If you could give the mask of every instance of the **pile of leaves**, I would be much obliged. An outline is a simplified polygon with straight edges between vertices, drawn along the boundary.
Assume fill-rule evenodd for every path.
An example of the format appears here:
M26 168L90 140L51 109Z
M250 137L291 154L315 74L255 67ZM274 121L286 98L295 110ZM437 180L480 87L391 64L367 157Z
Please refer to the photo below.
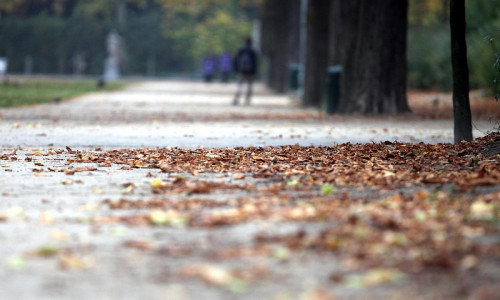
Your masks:
M325 225L319 232L309 233L303 230L283 235L271 235L263 231L255 236L253 245L258 253L270 251L272 245L280 245L292 252L309 251L339 255L351 268L394 267L410 272L418 272L430 267L470 270L476 268L483 258L500 258L500 243L484 243L484 237L499 234L500 200L500 155L486 157L480 152L497 137L491 135L469 143L432 145L389 142L366 144L343 144L332 147L307 147L295 146L188 150L175 148L113 150L104 152L81 152L69 150L74 155L66 163L94 163L99 168L120 164L124 170L142 168L159 170L158 177L151 182L152 199L146 200L105 200L101 204L115 210L134 210L133 214L110 215L96 219L96 223L122 223L132 226L217 227L257 221L274 222L318 222Z
M367 187L372 186L383 189L395 189L412 186L424 186L430 184L452 184L463 191L479 186L500 184L500 172L498 156L486 157L477 150L488 141L484 139L470 143L429 145L424 143L416 144L408 144L388 142L367 144L343 144L332 147L305 147L297 146L233 148L223 149L198 149L190 150L174 148L113 150L102 153L74 152L76 158L68 159L67 163L97 163L103 167L119 164L124 165L123 169L142 168L158 169L166 173L189 173L195 176L202 173L219 173L246 174L254 178L273 178L285 180L291 178L296 178L296 183L306 189L312 189L327 182L342 187Z

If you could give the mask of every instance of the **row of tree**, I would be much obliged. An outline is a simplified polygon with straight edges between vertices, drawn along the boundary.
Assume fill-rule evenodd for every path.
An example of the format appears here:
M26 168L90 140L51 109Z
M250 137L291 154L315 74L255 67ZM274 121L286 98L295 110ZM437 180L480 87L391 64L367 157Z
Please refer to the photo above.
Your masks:
M186 73L190 74L196 72L203 56L210 53L217 54L226 51L235 52L243 40L251 31L252 24L250 20L256 17L258 5L257 1L241 0L206 0L188 1L154 0L1 0L0 8L0 56L7 56L9 63L9 71L17 73L28 71L36 73L69 73L81 71L85 74L101 74L106 56L106 36L114 29L121 35L124 49L123 73L130 75L148 75L153 76Z
M22 73L25 69L40 73L67 73L78 71L77 63L84 61L84 73L89 74L100 74L106 54L105 44L106 36L113 28L117 28L124 40L126 59L123 70L126 75L162 75L195 72L202 57L209 53L217 54L224 50L235 51L244 36L249 35L251 30L251 21L260 15L263 21L263 50L269 66L265 76L276 91L284 91L287 87L289 63L299 63L300 23L300 10L301 0L279 1L247 0L192 0L186 1L157 0L1 0L0 5L0 56L8 56L10 71ZM449 91L452 86L451 67L448 0L409 0L408 62L407 75L409 87L423 89L437 88ZM476 0L467 2L468 21L467 36L469 43L471 84L474 88L490 86L495 73L491 63L500 44L500 38L491 38L500 26L500 0ZM308 29L312 42L308 47L324 49L321 57L328 53L328 65L340 64L342 41L357 18L347 18L346 22L342 21L346 14L353 14L344 5L338 6L337 1L325 1L316 14L314 4L310 4ZM320 45L326 40L330 41L328 50ZM317 89L310 89L306 94L317 93ZM341 17L335 17L335 11L340 12ZM322 22L325 18L329 20L328 24ZM353 2L350 7L359 7Z
M406 99L406 44L407 12L408 2L399 0L374 0L370 1L356 0L347 1L335 0L309 0L307 10L307 34L303 104L307 106L320 106L324 95L326 72L329 65L342 65L341 88L341 101L338 111L342 113L400 113L409 111ZM287 67L290 62L298 59L296 51L283 51L283 49L300 49L296 36L300 34L300 25L293 22L299 19L301 0L293 0L285 7L280 0L265 0L262 17L263 27L263 41L273 40L273 46L263 47L262 52L268 59L270 73L267 77L270 86L279 91L285 91L288 73Z
M304 87L302 98L303 105L319 107L324 97L326 72L329 65L338 64L342 66L342 73L340 83L340 101L337 111L341 113L385 114L405 113L410 112L406 97L407 79L407 52L408 0L373 0L369 1L357 0L346 1L338 0L309 0L307 10L307 34ZM279 0L266 0L263 7L263 41L274 41L273 47L262 47L263 54L268 57L269 65L268 84L280 92L286 88L287 68L289 62L298 58L295 51L286 52L281 49L300 48L295 36L300 33L294 20L300 19L299 8L302 1L298 0L284 7ZM469 76L465 38L465 0L450 0L451 40L453 75L449 74L453 79L455 118L455 137L457 141L472 139L472 134L469 103Z

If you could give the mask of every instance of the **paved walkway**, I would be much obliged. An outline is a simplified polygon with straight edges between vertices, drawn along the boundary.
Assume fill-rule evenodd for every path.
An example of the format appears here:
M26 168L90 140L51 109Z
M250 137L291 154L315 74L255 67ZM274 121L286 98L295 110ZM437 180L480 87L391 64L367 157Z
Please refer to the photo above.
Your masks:
M258 85L252 106L230 106L232 95L236 88L235 84L174 82L157 81L135 84L119 92L98 93L78 98L67 102L0 110L0 132L3 146L58 147L103 147L107 148L128 147L157 147L170 146L194 148L199 146L210 147L279 145L293 144L308 145L329 145L346 142L365 142L389 140L436 143L453 141L452 120L412 120L380 118L335 117L326 119L314 110L299 108L289 97L274 95ZM476 121L474 136L480 136L493 127L488 121Z
M279 234L301 230L316 231L326 224L250 222L234 226L211 228L131 227L111 222L106 218L122 214L139 214L140 210L112 211L100 203L104 200L148 200L152 198L151 181L156 177L172 181L176 175L148 169L123 170L121 164L105 167L95 164L96 169L73 174L65 172L67 159L75 156L58 150L67 147L82 150L173 146L190 148L298 144L305 145L331 145L343 142L365 142L386 140L440 142L450 142L452 138L452 121L415 121L379 118L325 118L313 110L305 110L294 105L289 98L272 94L258 86L252 106L234 107L230 105L235 85L157 81L140 83L118 92L93 94L61 103L0 110L0 132L1 142L0 179L0 299L298 299L321 299L323 289L332 286L328 275L343 269L329 256L310 257L301 253L288 262L282 262L280 252L253 260L243 252L234 260L217 259L209 256L212 250L238 245L248 245L259 232ZM366 297L384 299L398 294L397 290L375 287L364 293L341 286L335 287L334 294L342 298L353 299ZM246 287L236 280L217 288L217 282L228 276L220 266L255 276L247 280L256 283ZM196 265L209 259L221 265L214 266ZM487 130L490 123L478 122L480 129ZM74 164L73 168L88 168L89 164ZM210 284L192 278L193 272ZM216 180L232 180L228 176Z

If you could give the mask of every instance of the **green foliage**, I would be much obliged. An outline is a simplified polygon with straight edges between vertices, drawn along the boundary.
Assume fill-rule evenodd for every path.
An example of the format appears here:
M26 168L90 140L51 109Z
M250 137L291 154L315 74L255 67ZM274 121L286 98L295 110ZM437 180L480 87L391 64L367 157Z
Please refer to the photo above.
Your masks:
M448 0L410 0L409 15L409 22L412 27L416 28L425 27L423 28L434 27L438 27L443 23L447 22L448 18Z
M448 90L452 88L451 68L450 45L450 33L449 26L444 26L431 31L425 28L414 29L409 31L408 36L409 43L408 52L408 83L411 88L424 89L437 89Z
M500 99L500 52L499 52L494 55L496 56L495 63L496 75L494 80L495 92L495 98L498 102Z
M184 1L164 0L36 0L30 1L4 0L0 6L0 56L6 56L9 64L8 73L23 73L27 57L33 59L33 73L61 74L73 72L73 64L75 57L83 57L86 63L85 74L102 75L106 52L106 38L111 29L117 29L124 42L125 61L122 70L124 74L143 75L166 75L177 72L193 73L197 70L202 57L209 53L219 54L224 51L234 52L242 45L244 37L250 34L251 28L250 16L255 16L258 0L188 0Z
M19 5L21 5L23 0L3 0L1 1L0 2L0 14L3 13L9 13L16 9Z
M8 107L51 102L57 99L67 99L90 92L97 91L96 82L92 80L79 80L57 79L26 79L18 80L14 79L9 82L0 83L0 107ZM104 89L111 90L121 88L125 84L116 82L106 85Z
M335 192L336 190L334 186L328 183L326 183L321 186L321 195L326 196L331 194Z
M450 90L452 86L451 71L451 58L448 11L448 0L410 0L410 10L409 14L410 26L408 37L408 84L412 88ZM493 82L495 77L499 78L495 69L495 55L500 52L500 39L493 38L499 33L500 23L500 0L476 0L466 2L467 24L467 38L471 89L475 88L498 89L498 83L495 88Z
M481 27L479 34L469 35L469 61L471 72L471 85L476 86L481 86L490 87L494 91L498 89L498 67L496 61L498 62L498 54L500 50L500 39L494 38L491 34L500 28L500 18L496 23L485 24L485 26Z
M225 51L236 52L237 49L242 46L244 38L250 35L251 31L251 25L249 18L252 13L250 1L242 1L245 3L235 0L208 0L190 1L158 0L163 6L166 13L164 31L165 35L172 38L174 45L174 52L176 56L187 58L196 65L203 57L209 54L219 54ZM254 1L254 10L259 1Z
M19 73L24 72L25 60L29 55L33 61L33 71L39 73L72 73L72 56L78 52L84 55L88 62L87 73L101 74L105 53L105 38L110 26L106 23L76 16L65 20L61 18L42 15L32 18L8 17L0 19L0 40L9 42L0 44L0 56L7 56L9 64L9 72Z
M471 67L471 83L476 86L487 87L497 94L500 92L499 76L500 70L498 55L500 52L500 0L477 0L467 2L467 22L469 50L469 63Z
M190 62L187 59L173 54L174 43L171 39L164 36L161 28L163 20L163 15L161 11L142 13L128 20L127 27L122 36L124 41L126 57L125 66L122 70L128 74L132 74L141 75L139 74L153 75L164 74L170 70L180 70Z
M244 38L250 34L250 23L246 21L238 21L228 13L224 11L217 11L213 17L208 19L202 24L200 23L195 26L194 33L194 46L192 55L194 59L199 60L204 56L210 53L221 53L225 51L236 52L237 48L242 46Z

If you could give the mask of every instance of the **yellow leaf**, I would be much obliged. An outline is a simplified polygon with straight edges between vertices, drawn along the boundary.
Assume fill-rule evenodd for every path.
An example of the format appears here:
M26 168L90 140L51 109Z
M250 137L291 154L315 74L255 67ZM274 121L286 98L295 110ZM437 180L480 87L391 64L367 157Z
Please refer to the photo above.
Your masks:
M124 189L122 190L122 194L129 194L133 192L135 188L134 185L130 185L128 186Z
M401 279L404 275L402 272L396 269L391 269L379 268L368 271L364 274L360 274L350 275L345 278L345 283L349 286L355 288L360 288L371 287L390 283L395 282Z
M24 268L26 263L23 257L18 255L16 255L8 260L7 263L8 267L13 270L20 270Z
M104 192L104 191L96 187L93 187L92 189L92 193L97 194L103 194Z
M95 266L96 262L97 261L93 258L87 257L81 257L74 254L68 253L60 256L58 261L60 268L65 269L80 269L89 268Z
M12 218L24 215L24 209L18 206L13 206L15 207L11 207L3 211L0 215L1 215L7 218Z
M385 170L383 170L382 173L383 173L383 177L387 177L393 176L397 175L393 172Z
M474 219L481 220L493 219L494 218L495 208L494 204L485 202L481 200L476 200L478 201L473 202L470 208L471 217Z
M42 213L39 219L39 223L43 225L49 225L54 223L55 219L55 217L53 213L51 212L42 212Z
M231 273L227 270L219 266L208 264L204 265L202 265L199 270L200 273L200 277L209 283L217 285L226 285L230 283L233 279L233 277Z
M68 239L68 234L60 229L53 229L50 233L50 239L57 241L64 241Z
M151 187L154 188L158 187L162 187L166 185L161 179L154 179L151 183Z

